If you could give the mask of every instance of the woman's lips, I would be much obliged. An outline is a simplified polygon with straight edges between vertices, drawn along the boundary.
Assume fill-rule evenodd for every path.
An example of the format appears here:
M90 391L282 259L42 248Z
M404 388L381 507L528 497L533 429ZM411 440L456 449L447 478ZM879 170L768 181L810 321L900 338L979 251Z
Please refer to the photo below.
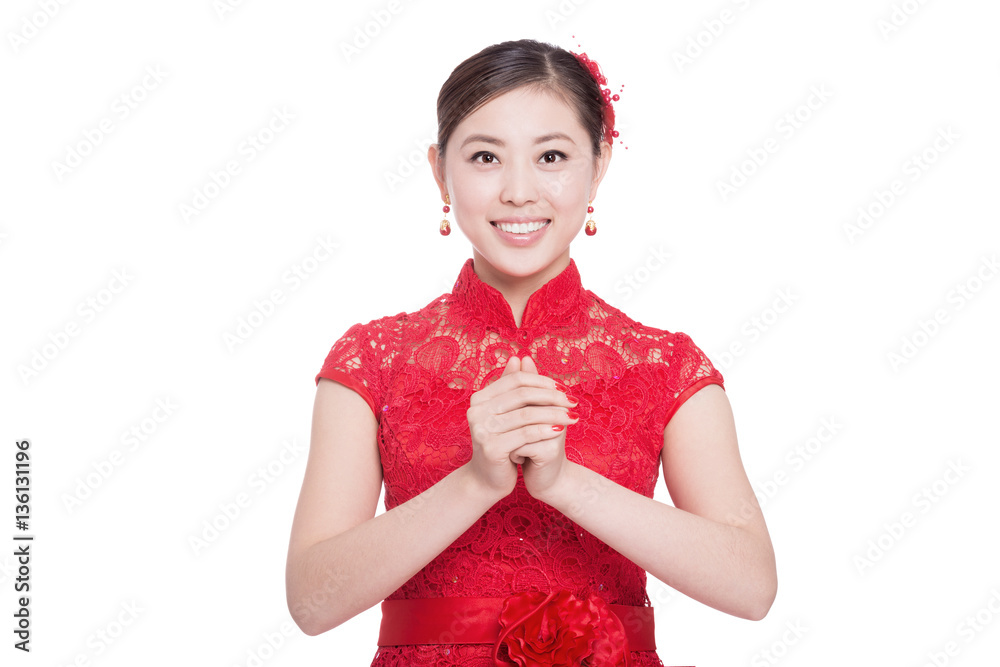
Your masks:
M551 220L546 219L544 225L539 229L535 231L524 233L514 233L503 231L497 223L500 222L516 222L512 220L491 221L491 225L496 231L499 237L507 244L520 247L532 245L542 238L547 230L551 225ZM522 222L529 222L526 219Z
M540 218L506 218L492 221L491 225L501 229L501 225L507 227L514 227L516 229L522 228L526 231L503 230L510 233L521 234L529 234L539 230L550 222L550 219ZM542 223L541 228L528 230L532 227L535 227Z

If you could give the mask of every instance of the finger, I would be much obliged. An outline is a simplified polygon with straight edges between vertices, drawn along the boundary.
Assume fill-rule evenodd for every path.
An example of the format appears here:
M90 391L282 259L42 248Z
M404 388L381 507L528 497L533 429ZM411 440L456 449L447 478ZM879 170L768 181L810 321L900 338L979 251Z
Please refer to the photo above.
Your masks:
M510 457L511 452L515 452L528 444L548 442L555 438L564 437L566 430L575 420L571 421L555 416L551 420L541 423L533 423L508 430L503 430L502 419L497 417L494 428L490 433L490 455L494 456L498 455L503 456L504 451L513 463L522 463L524 458ZM557 425L552 422L563 421ZM525 452L518 452L519 457Z
M511 355L501 376L501 377L506 376L521 370L520 359L515 355Z
M536 455L535 450L524 450L526 446L534 445L546 448L538 451L547 452L554 442L558 442L560 438L565 438L567 426L548 423L530 425L505 433L495 435L492 444L492 452L501 455L505 451L512 462L519 463L524 462L516 457L531 457ZM553 429L561 428L557 431Z
M538 374L537 367L532 357L529 355L522 358L522 370L528 372Z
M551 426L539 427L540 437L512 449L508 455L509 459L516 463L523 463L527 459L533 459L537 457L547 458L551 456L551 448L555 445L550 441L561 436L561 432L556 432L551 430Z
M572 409L578 406L578 401L568 395L568 389L559 389L557 383L541 375L522 373L505 380L503 385L498 386L489 401L495 413L500 414L530 405L545 406L557 406ZM501 389L506 386L506 390Z
M509 459L515 463L524 463L524 459L548 451L548 447L552 447L552 440L565 436L567 425L555 425L561 429L555 431L552 422L538 424L532 424L503 433L494 434L492 445L492 451L498 454L505 451ZM523 449L531 445L547 448L538 450Z
M540 423L547 420L553 423L552 419L565 417L569 411L576 413L577 403L563 392L553 388L521 385L512 387L509 391L500 393L486 401L476 404L485 406L491 414L524 423ZM541 378L542 376L522 374L522 377L530 377Z
M507 450L535 440L544 429L551 429L554 424L561 424L563 428L577 422L577 419L571 419L564 408L531 406L504 413L482 412L490 408L484 407L472 409L481 411L470 420L471 428L479 435L484 436L488 435L498 439Z
M527 461L531 460L533 455L537 455L537 443L528 443L512 451L509 455L510 460L515 463L526 464Z
M547 389L561 394L565 393L563 389L558 389L561 385L551 378L534 373L522 372L521 361L511 357L501 376L471 396L471 405L477 405L509 391L515 390L521 387L531 387ZM548 399L541 401L546 404L557 403L561 405L570 405L554 392Z
M562 425L563 427L577 423L579 419L579 414L560 406L543 406L532 404L523 407L500 413L494 413L494 433L500 434L535 425L543 425L548 428L555 425Z

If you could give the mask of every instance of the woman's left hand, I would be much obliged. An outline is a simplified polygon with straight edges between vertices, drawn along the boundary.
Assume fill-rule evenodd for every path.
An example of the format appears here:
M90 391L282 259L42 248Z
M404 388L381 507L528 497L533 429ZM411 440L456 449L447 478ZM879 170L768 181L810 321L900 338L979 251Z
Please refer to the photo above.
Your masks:
M523 445L510 453L510 458L514 463L521 464L525 486L530 495L543 500L545 495L557 487L567 474L570 464L565 454L565 446L566 426L557 437ZM537 368L531 356L524 356L522 360L521 370L525 372L537 373ZM569 411L572 418L572 407Z

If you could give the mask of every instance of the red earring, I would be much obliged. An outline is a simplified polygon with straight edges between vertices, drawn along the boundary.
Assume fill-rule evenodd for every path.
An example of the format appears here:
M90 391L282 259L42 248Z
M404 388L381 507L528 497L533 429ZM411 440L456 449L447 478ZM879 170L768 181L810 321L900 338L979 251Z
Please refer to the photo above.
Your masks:
M440 235L446 236L450 234L450 227L449 223L447 219L447 214L450 210L450 196L446 194L445 197L445 205L443 206L443 210L445 214L445 218L441 221L440 228Z
M586 226L585 233L590 236L596 235L596 224L592 218L587 221ZM588 204L588 208L587 210L588 214L592 214L594 211L591 200Z

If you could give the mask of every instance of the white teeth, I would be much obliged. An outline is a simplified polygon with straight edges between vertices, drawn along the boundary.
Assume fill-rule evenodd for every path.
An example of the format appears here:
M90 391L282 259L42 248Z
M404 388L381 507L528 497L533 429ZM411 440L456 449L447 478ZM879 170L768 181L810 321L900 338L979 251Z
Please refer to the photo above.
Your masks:
M543 221L542 222L520 223L495 223L501 230L509 233L520 234L525 234L539 230L547 224L547 222Z

